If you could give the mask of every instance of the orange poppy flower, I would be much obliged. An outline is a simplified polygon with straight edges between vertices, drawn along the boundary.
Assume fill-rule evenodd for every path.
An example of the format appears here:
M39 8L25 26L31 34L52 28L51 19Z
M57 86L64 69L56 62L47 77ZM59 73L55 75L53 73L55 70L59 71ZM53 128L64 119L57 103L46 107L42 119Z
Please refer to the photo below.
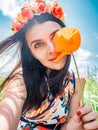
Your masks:
M54 37L53 40L55 48L55 52L57 55L57 59L55 61L57 62L61 60L64 56L72 53L73 52L74 52L80 47L81 39L80 33L78 29L77 28L65 27L63 28L58 31L57 32Z

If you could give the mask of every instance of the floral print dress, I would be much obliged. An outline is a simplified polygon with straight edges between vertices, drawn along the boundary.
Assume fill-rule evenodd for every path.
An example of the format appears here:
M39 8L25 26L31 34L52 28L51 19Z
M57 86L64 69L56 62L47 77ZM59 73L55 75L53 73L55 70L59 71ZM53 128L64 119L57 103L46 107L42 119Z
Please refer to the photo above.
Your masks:
M51 93L49 93L47 98L43 101L40 108L36 110L30 109L30 110L26 112L26 114L21 116L17 130L51 130L55 129L51 127L49 128L47 128L47 126L55 126L55 127L60 124L64 122L65 122L66 118L68 115L69 110L70 106L70 102L72 98L72 96L75 90L75 79L73 71L71 71L65 79L64 77L63 84L66 83L67 83L67 86L65 88L64 93L63 93L57 97L55 98L54 99ZM45 125L46 127L44 127Z

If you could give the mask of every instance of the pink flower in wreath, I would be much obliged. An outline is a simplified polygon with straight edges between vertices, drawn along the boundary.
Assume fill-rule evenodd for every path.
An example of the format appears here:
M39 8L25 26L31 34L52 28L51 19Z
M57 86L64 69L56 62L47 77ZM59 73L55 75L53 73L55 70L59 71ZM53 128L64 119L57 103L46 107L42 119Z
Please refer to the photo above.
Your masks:
M23 18L24 19L29 20L33 18L34 14L31 8L24 8L21 13L21 14Z
M41 14L48 12L48 9L46 4L44 3L40 3L39 6L39 10L37 11Z
M20 30L24 25L23 23L17 21L13 21L15 22L12 22L12 30L14 30L16 32Z

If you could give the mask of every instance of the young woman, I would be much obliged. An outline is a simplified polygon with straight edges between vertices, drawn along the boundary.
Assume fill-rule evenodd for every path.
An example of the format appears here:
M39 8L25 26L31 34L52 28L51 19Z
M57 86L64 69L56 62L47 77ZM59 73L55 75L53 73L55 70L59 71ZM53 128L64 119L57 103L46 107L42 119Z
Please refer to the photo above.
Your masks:
M12 25L12 28L15 34L4 41L0 45L0 54L2 54L4 50L17 44L19 48L20 52L21 58L14 70L11 73L3 83L1 87L5 86L6 90L2 102L0 102L0 129L5 130L51 130L55 129L60 130L98 130L98 121L96 120L98 117L98 113L94 111L88 106L80 106L81 94L81 89L79 85L79 80L76 75L73 71L69 71L69 67L71 58L71 54L65 55L57 62L55 62L58 56L55 52L54 40L55 34L65 26L61 19L63 18L63 13L57 2L52 5L50 9L49 2L48 4L41 1L37 1L38 8L36 7L37 11L33 12L30 8L35 6L28 5L24 5L21 11L21 16L19 13L17 19ZM80 79L83 86L85 85L85 79L81 74ZM53 9L57 9L60 13L59 18L57 13L55 14ZM47 10L48 5L50 10Z

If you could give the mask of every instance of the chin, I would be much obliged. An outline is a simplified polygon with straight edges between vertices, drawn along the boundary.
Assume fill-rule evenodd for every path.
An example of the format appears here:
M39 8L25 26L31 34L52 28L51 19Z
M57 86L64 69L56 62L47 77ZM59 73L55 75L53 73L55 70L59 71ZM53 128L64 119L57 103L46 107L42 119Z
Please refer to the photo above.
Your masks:
M63 60L59 62L56 64L57 68L56 66L57 70L58 70L62 69L64 66L66 61L65 57L64 59L61 59Z
M63 66L59 66L54 68L55 70L59 70L63 69L64 65Z
M59 62L55 64L51 65L53 67L51 69L55 70L59 70L63 69L63 68L65 64L65 60L62 61L64 62Z

